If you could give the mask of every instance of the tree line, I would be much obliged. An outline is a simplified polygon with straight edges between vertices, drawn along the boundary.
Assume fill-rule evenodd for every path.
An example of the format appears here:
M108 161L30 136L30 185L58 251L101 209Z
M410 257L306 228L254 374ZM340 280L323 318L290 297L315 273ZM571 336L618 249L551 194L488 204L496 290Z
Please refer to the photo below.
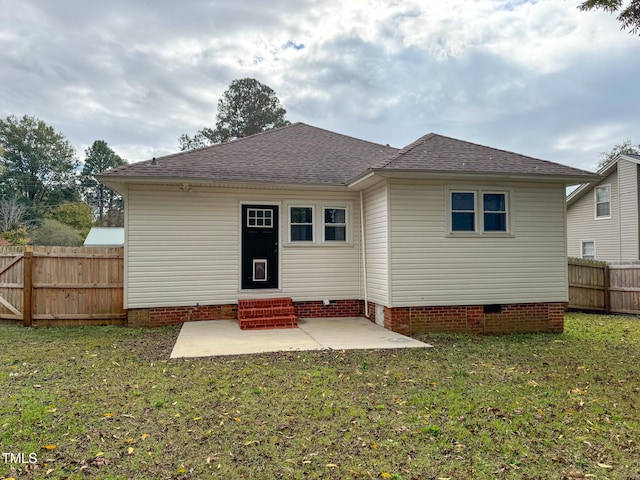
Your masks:
M125 165L126 161L119 156L102 140L96 140L85 152L85 158L82 166L77 157L75 149L65 136L38 118L26 115L20 117L10 115L0 120L0 235L4 244L17 245L81 245L91 226L123 226L123 199L113 191L96 180L94 175L107 169Z
M106 170L124 165L126 160L118 156L104 140L96 140L85 152L84 163L79 162L74 148L64 136L36 117L11 115L0 120L0 240L13 245L81 245L92 226L123 226L123 200L119 195L96 180L94 175ZM271 88L252 78L243 78L232 82L219 101L215 128L205 127L192 137L184 133L178 140L180 149L185 150L221 143L290 124L285 118L286 111Z

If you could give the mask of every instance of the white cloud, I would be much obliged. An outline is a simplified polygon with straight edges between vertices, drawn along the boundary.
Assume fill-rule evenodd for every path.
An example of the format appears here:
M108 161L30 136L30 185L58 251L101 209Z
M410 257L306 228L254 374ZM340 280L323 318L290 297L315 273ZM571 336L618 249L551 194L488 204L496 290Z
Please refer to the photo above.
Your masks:
M123 156L138 160L176 150L178 136L214 123L217 100L233 79L250 76L273 87L294 121L303 121L371 140L402 146L430 130L540 157L586 166L588 158L628 137L639 141L637 80L640 66L631 60L640 55L640 39L620 31L616 19L606 14L577 11L577 1L467 0L424 2L416 0L360 1L325 0L246 2L145 0L104 2L28 0L0 0L3 12L0 25L0 116L34 114L64 132L76 145L86 145L103 138Z

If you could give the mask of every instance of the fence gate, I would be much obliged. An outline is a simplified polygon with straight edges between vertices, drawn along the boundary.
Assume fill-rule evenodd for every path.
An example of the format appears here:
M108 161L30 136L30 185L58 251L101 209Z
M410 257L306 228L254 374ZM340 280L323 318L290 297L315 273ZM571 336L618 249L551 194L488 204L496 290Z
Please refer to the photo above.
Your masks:
M25 326L56 326L110 324L125 324L126 316L123 306L123 248L82 247L29 247L25 249L0 246L0 322L21 322Z
M5 249L0 255L0 320L23 321L23 301L24 255L22 250Z

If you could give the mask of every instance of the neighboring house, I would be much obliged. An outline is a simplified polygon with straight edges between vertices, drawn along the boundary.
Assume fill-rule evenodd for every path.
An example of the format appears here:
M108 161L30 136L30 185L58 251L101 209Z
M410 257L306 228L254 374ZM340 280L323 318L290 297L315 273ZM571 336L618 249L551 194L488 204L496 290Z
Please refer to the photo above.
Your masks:
M124 228L120 227L92 227L87 236L84 242L84 247L122 247L124 244Z
M301 123L225 143L116 168L99 175L99 180L121 194L125 201L125 304L129 325L161 325L201 319L237 318L239 300L291 297L298 317L341 316L365 316L401 334L431 331L488 333L514 331L562 331L567 289L565 186L595 180L593 173L430 133L401 150L349 137Z
M640 155L621 154L598 172L603 178L596 183L583 184L567 197L567 248L569 256L613 262L636 261L640 260L639 214L640 206L638 192L640 178L637 167L640 163Z

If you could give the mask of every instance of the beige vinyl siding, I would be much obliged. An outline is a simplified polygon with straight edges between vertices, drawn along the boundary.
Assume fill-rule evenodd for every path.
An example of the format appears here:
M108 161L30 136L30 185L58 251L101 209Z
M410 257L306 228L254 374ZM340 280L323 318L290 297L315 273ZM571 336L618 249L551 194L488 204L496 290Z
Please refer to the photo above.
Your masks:
M567 245L568 255L572 257L581 257L581 241L595 241L596 259L606 261L620 261L619 211L618 174L616 169L596 185L611 185L611 219L595 219L595 187L591 188L580 198L567 208Z
M388 293L389 289L388 274L389 267L388 260L388 239L387 190L386 183L382 182L363 193L366 247L367 287L369 301L388 306Z
M618 165L619 195L619 202L620 214L619 212L620 226L619 230L620 238L620 257L621 261L625 261L630 260L635 261L639 259L638 242L639 237L638 226L638 164L622 159L620 159Z
M291 296L295 301L328 299L346 299L361 298L359 241L360 235L358 194L347 192L279 191L193 187L191 192L182 192L178 186L147 186L131 185L128 192L127 223L126 308L236 303L239 298L254 298L274 296ZM240 291L240 206L242 202L276 204L280 205L280 287L279 291L265 290ZM352 243L345 245L288 245L286 241L288 225L287 202L300 203L315 204L320 211L323 205L331 206L348 205L351 223L349 227Z
M567 301L567 278L564 203L564 187L557 185L498 183L485 184L437 181L405 181L395 180L390 183L392 294L393 307L408 306L462 305ZM513 236L446 236L445 204L448 186L458 188L504 190L509 192Z

